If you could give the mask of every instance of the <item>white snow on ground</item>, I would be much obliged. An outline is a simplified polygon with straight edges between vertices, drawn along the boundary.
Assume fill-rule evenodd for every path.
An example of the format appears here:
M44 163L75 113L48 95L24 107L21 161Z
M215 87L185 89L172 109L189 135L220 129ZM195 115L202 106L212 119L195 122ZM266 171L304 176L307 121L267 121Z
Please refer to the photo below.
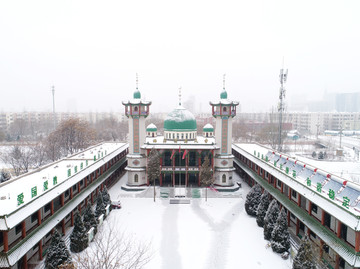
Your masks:
M121 199L123 209L113 210L103 225L115 225L120 232L124 231L145 242L151 241L154 254L153 259L145 268L149 269L156 268L172 269L189 268L204 268L209 269L214 268L291 268L291 261L282 259L269 248L265 247L268 242L263 239L263 229L257 226L255 218L249 217L244 210L244 200L249 188L244 182L243 188L232 194L227 193L223 194L209 190L209 197L207 202L202 198L192 199L190 204L175 205L169 203L169 199L158 198L154 204L152 196L152 189L141 192L126 192L120 189L121 185L125 182L127 174L113 187L109 190L112 200Z

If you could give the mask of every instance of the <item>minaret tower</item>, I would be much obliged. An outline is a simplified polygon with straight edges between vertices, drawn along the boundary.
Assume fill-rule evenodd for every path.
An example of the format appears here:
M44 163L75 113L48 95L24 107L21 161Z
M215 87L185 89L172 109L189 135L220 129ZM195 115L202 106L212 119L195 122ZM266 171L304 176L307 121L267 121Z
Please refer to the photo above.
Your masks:
M240 104L237 102L228 100L227 95L225 88L225 73L223 79L223 90L220 95L220 100L216 102L209 102L212 107L212 114L216 121L215 138L216 144L218 148L215 152L215 166L214 170L215 184L221 186L233 186L232 173L234 169L233 164L233 157L231 149L232 139L232 118L236 116L236 107Z
M128 166L125 168L128 172L128 185L138 186L147 184L146 175L146 165L145 150L142 150L141 147L146 141L146 133L145 120L149 113L149 108L152 102L148 101L142 100L140 91L138 89L138 77L136 73L136 89L133 95L133 99L126 102L122 102L125 107L125 114L129 120L129 152L127 156L128 162Z

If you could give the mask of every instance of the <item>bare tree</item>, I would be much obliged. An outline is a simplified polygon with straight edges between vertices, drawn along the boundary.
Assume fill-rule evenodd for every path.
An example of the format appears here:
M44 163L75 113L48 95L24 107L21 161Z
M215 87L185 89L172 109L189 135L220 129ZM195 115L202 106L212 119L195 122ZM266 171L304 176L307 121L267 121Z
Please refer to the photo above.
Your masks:
M71 118L71 119L63 121L59 125L56 130L49 135L46 141L47 154L52 161L56 160L62 156L75 153L79 150L84 149L88 147L94 142L96 131L89 126L88 122L75 118Z
M44 145L44 147L45 153L48 159L52 161L56 161L57 159L61 158L62 154L61 153L61 144L60 146L61 141L60 138L56 132L53 132L49 134L49 135L46 139Z
M1 160L2 158L3 162L11 166L15 175L18 176L23 173L29 172L28 171L32 164L33 158L33 154L32 150L28 147L23 147L18 145L14 145L6 152L1 155Z
M200 179L202 184L205 185L206 189L206 202L207 200L207 188L214 183L215 180L214 179L213 174L211 170L210 164L208 156L205 156L204 162L201 167L200 170Z
M161 171L160 170L160 156L157 150L153 148L150 152L148 159L147 173L148 175L149 181L152 182L152 183L154 187L154 203L156 194L155 187L156 179L159 179Z
M80 253L75 255L74 262L76 268L91 269L96 269L100 268L105 269L139 269L144 267L152 258L152 254L150 251L150 244L145 244L135 241L131 236L127 236L123 233L119 233L115 230L115 226L104 226L104 224L96 235L93 241L87 249Z
M34 168L37 168L45 164L48 160L45 146L41 143L40 142L35 145L31 147L32 153L32 164Z

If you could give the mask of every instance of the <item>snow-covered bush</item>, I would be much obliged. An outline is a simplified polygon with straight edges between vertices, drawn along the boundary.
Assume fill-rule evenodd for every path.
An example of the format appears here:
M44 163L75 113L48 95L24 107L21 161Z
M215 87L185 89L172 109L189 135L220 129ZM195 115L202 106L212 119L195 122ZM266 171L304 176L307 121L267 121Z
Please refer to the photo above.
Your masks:
M274 251L278 253L283 253L289 250L290 246L290 236L288 231L287 222L287 218L284 207L282 208L275 224L271 237L271 246L273 250Z
M108 205L112 204L111 203L110 195L109 194L106 186L104 186L102 193L101 192L103 200L105 207Z
M261 196L259 205L257 209L257 215L256 219L258 226L263 227L264 225L264 219L268 208L270 203L268 191L264 191L264 192Z
M83 218L84 226L85 226L87 233L93 226L94 230L94 234L98 233L97 232L97 227L98 223L92 208L90 204L91 203L89 203L86 208L84 214Z
M75 253L81 252L82 251L86 248L88 247L88 234L81 217L79 213L76 213L75 218L74 228L70 236L70 250Z
M249 192L246 197L245 205L245 209L248 215L255 216L256 216L258 206L260 202L261 192L261 185L255 184Z
M69 252L66 246L64 241L61 237L61 236L55 228L54 234L53 232L51 243L47 251L45 262L45 268L48 269L57 269L62 265L70 265L72 264L72 260Z
M315 269L316 267L314 261L313 252L312 248L311 243L307 236L305 236L298 250L298 252L294 259L293 264L293 269Z
M97 218L103 214L105 219L106 208L105 210L105 208L106 206L103 201L102 195L100 192L97 198L97 202L95 212L96 219Z
M267 240L271 240L271 237L273 229L279 214L279 208L276 200L274 199L270 204L264 219L264 238Z

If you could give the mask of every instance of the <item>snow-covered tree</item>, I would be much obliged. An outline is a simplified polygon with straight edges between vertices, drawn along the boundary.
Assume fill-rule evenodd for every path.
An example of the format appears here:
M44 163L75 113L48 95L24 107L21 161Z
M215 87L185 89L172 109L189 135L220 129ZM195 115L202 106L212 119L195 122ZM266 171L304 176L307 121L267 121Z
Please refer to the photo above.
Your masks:
M149 180L153 185L154 189L154 203L155 201L156 194L155 187L156 180L160 178L160 172L161 174L160 167L160 156L157 150L153 148L150 152L149 155L147 168L147 172Z
M297 254L294 259L293 264L293 269L314 269L316 268L313 255L313 251L311 243L307 236L305 236L305 237L302 241Z
M105 205L103 201L102 195L100 192L97 198L96 208L95 211L95 215L97 219L103 214L105 218L106 211L105 206Z
M269 196L269 195L267 191L266 192L265 190L261 196L259 205L257 209L257 214L256 219L258 226L263 227L264 225L264 219L270 203Z
M59 266L64 265L70 265L72 264L72 260L69 252L66 246L64 241L61 237L61 236L55 228L54 234L53 232L51 243L47 251L45 262L45 268L48 269L58 269Z
M111 203L110 195L109 194L106 186L105 185L102 192L102 196L105 207L108 205L112 204Z
M287 220L287 216L283 207L280 212L271 235L271 246L273 250L274 251L278 253L283 253L289 250L290 246L290 236L288 231Z
M86 229L86 231L89 231L93 226L94 228L94 234L98 233L97 232L97 220L94 213L92 208L90 204L91 203L89 203L86 208L84 214L83 219L84 225Z
M121 233L116 228L116 224L112 225L108 223L104 223L99 229L98 233L92 242L92 246L86 249L82 252L74 255L74 263L76 268L87 269L139 269L144 268L147 263L151 260L152 256L151 245L148 243L140 242L136 240L134 235L130 235L127 233Z
M271 240L272 232L277 219L279 214L279 208L276 200L274 199L270 204L264 219L264 238L267 240Z
M70 236L70 250L75 253L77 253L83 251L88 245L88 235L82 219L79 213L76 213L75 218L74 228Z
M249 192L246 197L245 205L245 209L248 215L255 216L256 216L258 206L260 202L260 200L262 193L261 186L257 184L252 187L252 188Z
M206 191L205 199L207 202L207 188L214 183L214 179L213 174L211 170L209 157L207 156L205 156L203 164L201 165L200 172L200 179L202 184L206 186L205 192Z

